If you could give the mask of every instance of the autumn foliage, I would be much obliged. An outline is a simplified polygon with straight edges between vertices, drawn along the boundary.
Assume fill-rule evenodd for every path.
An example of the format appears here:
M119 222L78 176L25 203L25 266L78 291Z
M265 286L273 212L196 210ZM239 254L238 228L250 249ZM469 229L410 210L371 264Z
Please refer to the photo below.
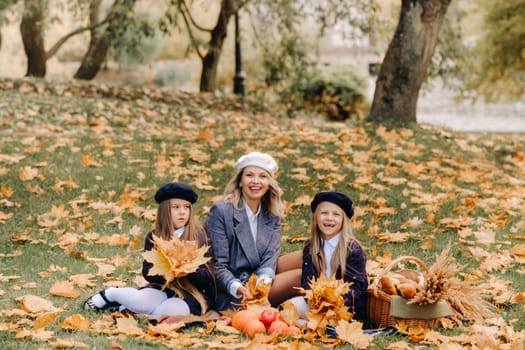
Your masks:
M259 96L240 99L223 95L201 94L128 86L118 87L100 84L54 83L26 78L0 80L0 228L2 269L0 273L0 343L6 348L82 348L119 349L136 347L209 348L319 349L323 347L405 349L421 346L433 348L520 349L525 337L523 276L525 219L525 138L524 134L465 133L422 124L396 129L364 122L327 122L315 116L299 114L294 118L281 118ZM405 338L382 333L368 339L359 323L344 320L347 316L336 316L337 305L330 299L325 318L318 312L311 325L322 325L324 319L341 319L334 324L338 338L323 337L321 329L301 328L302 334L291 337L267 332L248 337L229 323L227 313L221 319L211 315L167 320L154 324L136 315L86 313L79 308L83 300L106 286L142 286L146 283L140 274L145 233L151 230L157 210L152 195L159 185L173 180L189 183L200 195L194 211L203 221L211 204L219 198L235 170L235 159L245 151L260 150L272 154L280 164L277 179L284 192L285 208L281 232L283 252L300 249L308 238L309 204L316 191L329 189L345 192L356 202L352 228L367 253L367 271L371 281L397 256L412 254L424 260L436 279L428 278L428 290L446 289L458 298L448 301L457 306L459 324L450 320L433 329L411 328L401 322L396 328ZM152 252L159 273L168 278L191 271L172 261L169 252ZM491 317L476 318L469 300L460 295L470 296L474 293L490 304ZM276 319L293 326L298 320L297 311L286 302ZM447 264L460 266L453 279L442 280L449 273L437 256L451 243ZM252 296L241 307L259 309L267 291L252 289ZM431 270L435 262L443 268ZM319 304L311 310L324 310Z
M153 235L154 249L150 251L147 251L142 254L145 260L153 263L153 267L149 271L149 275L160 275L164 277L167 285L174 279L178 277L182 277L188 274L196 271L198 267L208 262L211 258L205 256L209 248L206 246L199 247L196 241L185 241L175 237L167 241L158 236Z

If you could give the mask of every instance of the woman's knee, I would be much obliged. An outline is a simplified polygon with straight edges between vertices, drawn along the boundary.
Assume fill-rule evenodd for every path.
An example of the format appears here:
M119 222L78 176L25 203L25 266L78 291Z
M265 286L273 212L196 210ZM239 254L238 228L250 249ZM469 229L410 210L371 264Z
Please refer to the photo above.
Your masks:
M291 252L283 255L278 258L276 272L277 274L291 270L297 269L301 269L302 265L302 250L296 250L298 251Z

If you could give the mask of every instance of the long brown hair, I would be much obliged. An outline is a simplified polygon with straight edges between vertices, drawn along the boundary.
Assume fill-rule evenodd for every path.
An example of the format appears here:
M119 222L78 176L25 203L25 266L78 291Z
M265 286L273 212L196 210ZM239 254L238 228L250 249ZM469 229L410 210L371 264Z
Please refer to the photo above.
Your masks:
M157 209L157 216L154 233L165 240L169 240L173 238L174 232L171 210L171 200L165 200L160 203ZM199 247L205 245L209 246L208 238L204 229L194 214L194 207L190 204L190 213L188 222L185 227L183 234L180 238L186 241L196 241ZM169 286L182 300L185 296L184 292L189 294L198 301L201 307L201 313L206 313L208 306L205 299L201 292L185 277L175 279ZM205 268L210 272L210 276L214 277L214 273L211 264L206 264ZM213 281L213 288L215 288L215 281Z
M283 192L278 183L271 175L269 178L269 189L261 199L262 209L264 211L278 217L282 217L284 213L284 204L281 199ZM242 192L240 188L240 184L244 169L236 174L229 182L226 186L223 197L224 202L233 204L237 208L242 196Z
M350 220L346 214L342 211L344 216L341 233L341 236L330 262L327 262L324 254L322 237L318 227L317 218L317 212L320 209L317 207L311 218L310 236L309 241L313 265L320 274L325 272L326 263L330 263L330 268L332 275L335 275L339 267L341 270L341 278L345 275L346 270L347 250L348 246L351 242L356 240L352 232Z

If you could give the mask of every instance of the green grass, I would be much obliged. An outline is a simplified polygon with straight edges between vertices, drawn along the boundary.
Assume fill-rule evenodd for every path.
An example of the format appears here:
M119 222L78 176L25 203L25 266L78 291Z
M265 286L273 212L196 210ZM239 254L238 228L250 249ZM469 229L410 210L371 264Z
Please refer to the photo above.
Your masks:
M289 243L286 238L293 235L307 237L310 220L310 208L295 201L302 196L312 196L319 190L339 190L353 198L357 213L353 220L355 234L364 246L371 262L385 255L415 255L431 265L439 252L450 243L454 256L468 274L476 272L482 262L469 254L469 247L479 247L490 252L505 252L524 240L525 134L467 134L418 125L390 130L364 122L329 123L314 116L302 115L292 119L278 118L248 100L242 108L236 100L202 96L182 95L180 103L168 103L155 92L144 93L139 90L112 90L108 87L77 84L56 85L31 80L4 81L0 85L0 214L13 215L0 224L0 349L39 349L48 346L42 341L14 338L23 329L31 329L32 315L11 315L10 310L20 308L18 297L29 294L42 296L65 310L46 328L55 332L50 343L57 338L74 338L98 349L106 348L115 341L125 348L164 348L159 342L106 334L64 330L59 324L68 316L80 313L91 321L101 320L102 315L81 312L81 301L109 283L133 284L140 272L142 244L115 246L97 242L92 236L108 237L121 233L133 241L137 226L140 239L154 224L140 215L156 207L152 196L160 185L169 181L183 181L197 188L200 198L196 205L201 220L233 174L235 160L246 151L259 150L271 153L279 163L278 179L288 205L283 224L282 251L300 250L301 242ZM55 282L67 280L75 274L98 273L97 260L116 266L114 272L94 278L92 286L77 287L82 296L72 299L49 295L49 289ZM482 282L496 275L511 282L515 291L524 292L523 266L515 258L509 266L479 276ZM517 332L525 329L525 321L522 316L525 304L499 305L505 320L518 320L511 325ZM467 228L475 232L496 232L496 242L484 245L473 237L461 238L458 233ZM47 212L62 205L69 213L48 228L39 225ZM409 233L409 240L401 243L381 242L377 233ZM392 342L408 339L399 335L376 336L372 349L382 349ZM70 251L58 245L66 234L76 235L79 241ZM25 167L38 170L38 175L31 180L21 180L19 175ZM118 206L124 193L139 198L132 207ZM422 250L421 244L430 240L436 247ZM417 218L421 224L413 227L407 223ZM84 158L89 155L95 162L88 166ZM75 183L74 189L56 184ZM442 333L454 334L458 329Z

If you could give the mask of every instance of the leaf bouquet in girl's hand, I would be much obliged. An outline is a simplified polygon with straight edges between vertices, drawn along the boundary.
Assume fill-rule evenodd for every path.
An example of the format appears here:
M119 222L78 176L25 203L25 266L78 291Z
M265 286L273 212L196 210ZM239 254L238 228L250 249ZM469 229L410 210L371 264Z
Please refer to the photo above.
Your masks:
M328 324L336 324L341 320L347 321L351 320L353 316L344 303L344 297L347 294L352 283L339 279L329 278L322 274L317 279L313 278L310 285L312 290L299 289L303 293L309 305L311 310L306 314L308 319L307 328L323 332Z
M169 240L165 240L158 236L154 235L152 237L155 247L153 250L142 253L144 259L152 263L153 267L149 271L148 275L159 275L164 277L166 281L166 286L175 278L183 277L191 273L196 271L198 267L208 262L211 258L205 256L209 248L205 245L199 248L196 241L186 241L175 237Z

